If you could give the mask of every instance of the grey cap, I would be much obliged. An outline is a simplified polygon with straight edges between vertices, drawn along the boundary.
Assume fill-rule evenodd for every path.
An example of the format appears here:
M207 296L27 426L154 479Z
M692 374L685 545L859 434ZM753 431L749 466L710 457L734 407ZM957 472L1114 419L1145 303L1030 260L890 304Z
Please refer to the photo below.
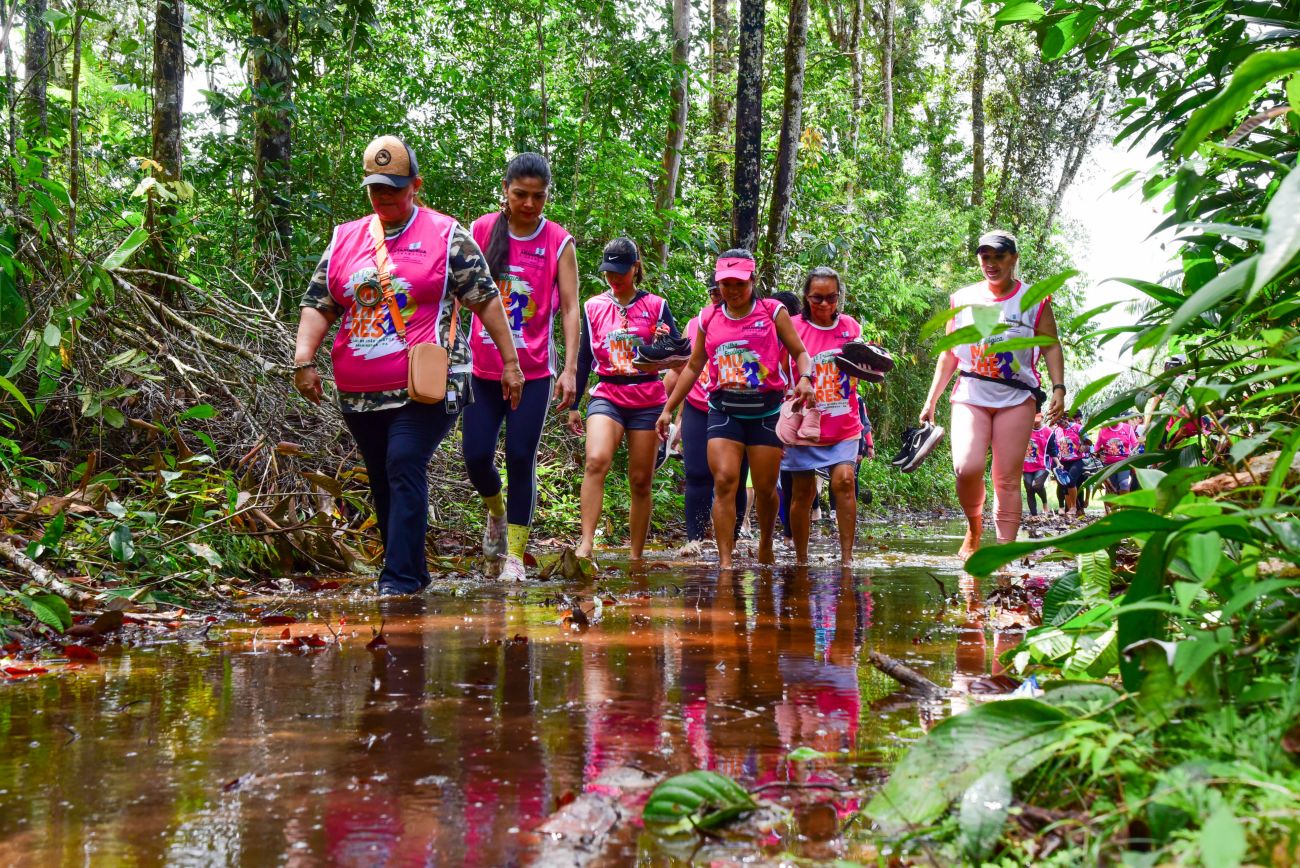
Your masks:
M996 252L1003 252L1018 253L1018 248L1015 236L1005 230L993 230L980 236L977 245L976 252L987 247Z

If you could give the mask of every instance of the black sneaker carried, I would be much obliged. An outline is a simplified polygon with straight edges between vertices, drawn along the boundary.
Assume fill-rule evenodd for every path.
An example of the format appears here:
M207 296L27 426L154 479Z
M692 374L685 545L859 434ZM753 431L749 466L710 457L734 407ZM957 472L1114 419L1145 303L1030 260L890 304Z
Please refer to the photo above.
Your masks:
M911 458L902 468L903 472L910 473L917 469L938 445L944 434L944 430L941 426L933 425L927 423L916 437L914 443L914 447Z
M650 371L679 368L691 357L692 343L687 338L674 338L670 335L662 335L651 344L638 347L632 362L633 366L641 370Z
M863 379L874 379L859 372L873 371L882 374L891 372L895 365L892 355L885 349L877 345L860 341L850 341L841 348L841 353L835 358L842 371Z
M891 462L893 466L901 468L910 462L915 453L917 437L922 433L922 429L918 427L908 427L901 436L901 448Z

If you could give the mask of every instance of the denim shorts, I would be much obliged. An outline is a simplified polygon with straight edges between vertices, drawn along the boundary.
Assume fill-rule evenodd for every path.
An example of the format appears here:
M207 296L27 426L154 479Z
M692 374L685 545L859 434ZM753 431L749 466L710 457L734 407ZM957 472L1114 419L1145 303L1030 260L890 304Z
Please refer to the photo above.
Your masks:
M779 420L779 412L758 418L739 418L710 407L707 422L707 440L724 439L740 443L746 446L770 446L783 449L783 444L776 433L776 427Z
M1113 492L1127 492L1132 490L1133 478L1133 472L1129 467L1112 474L1106 481L1108 488Z
M587 417L598 415L606 416L615 420L626 430L655 430L656 423L663 409L663 405L638 408L629 408L620 406L605 398L591 397L587 407Z

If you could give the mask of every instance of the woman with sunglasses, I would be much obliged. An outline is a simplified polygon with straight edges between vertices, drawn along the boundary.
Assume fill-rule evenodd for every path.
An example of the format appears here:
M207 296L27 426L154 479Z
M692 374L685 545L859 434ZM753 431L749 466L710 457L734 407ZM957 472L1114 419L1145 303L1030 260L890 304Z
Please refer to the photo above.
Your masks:
M709 373L708 460L714 479L713 525L721 569L732 569L736 512L736 490L741 480L741 458L748 457L760 529L758 561L767 564L774 563L773 534L777 511L777 484L783 446L776 433L776 424L788 382L782 366L782 349L789 354L798 377L794 387L795 398L810 406L815 400L810 384L812 363L785 309L778 301L757 297L753 277L756 261L747 249L725 251L716 262L714 275L723 301L703 310L690 358L655 426L666 441L673 412L680 406L707 365Z
M834 362L845 344L861 339L862 327L851 317L840 311L846 295L840 275L832 268L820 267L810 270L802 288L803 312L793 318L793 327L811 357L814 370L813 388L820 421L819 444L787 446L780 469L792 473L789 516L798 565L807 564L812 506L817 494L817 471L827 469L839 536L841 566L851 566L856 522L856 499L855 484L859 447L863 429L856 379L840 371Z
M568 428L576 437L585 434L579 406L593 366L599 378L587 404L586 433L586 460L581 492L581 539L574 553L583 558L591 557L596 529L603 507L605 481L617 447L626 438L631 507L629 520L630 558L640 560L648 532L651 507L651 486L658 448L655 423L664 405L665 391L660 375L641 372L633 364L638 347L651 344L662 334L678 337L678 330L665 299L638 288L644 277L639 251L631 239L621 238L608 242L600 267L608 289L584 303L577 378L578 394L569 411Z

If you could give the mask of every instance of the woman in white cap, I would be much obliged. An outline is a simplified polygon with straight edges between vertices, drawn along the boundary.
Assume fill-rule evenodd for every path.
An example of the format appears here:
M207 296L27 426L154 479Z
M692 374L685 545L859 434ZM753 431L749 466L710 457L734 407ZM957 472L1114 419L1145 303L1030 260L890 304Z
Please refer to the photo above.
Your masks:
M586 460L581 492L581 537L574 554L588 559L592 553L596 528L602 511L605 480L618 446L626 438L630 497L629 535L630 558L640 560L648 532L651 512L651 487L658 449L655 424L665 401L665 390L659 373L645 373L634 366L638 348L650 345L663 333L678 338L678 330L666 300L638 287L645 276L637 245L630 238L617 238L606 245L600 266L607 288L583 304L582 339L578 360L577 394L569 412L568 427L575 436L586 435ZM579 406L593 367L599 379L588 400L585 430Z
M501 388L504 399L517 406L524 380L496 287L477 243L454 219L416 203L422 182L414 152L396 136L380 136L363 153L364 181L374 213L336 227L302 300L294 358L294 386L311 403L320 403L323 391L314 358L331 324L341 321L330 355L343 416L365 463L386 560L377 585L380 594L417 593L430 583L424 551L428 508L427 466L434 450L453 425L462 403L469 399L463 381L449 378L444 399L431 403L414 400L408 389L408 347L431 342L449 348L452 370L468 366L468 349L454 320L460 304L474 311L500 350L503 365Z
M1022 467L1037 407L1046 399L1036 367L1040 355L1045 359L1051 380L1051 397L1045 415L1050 424L1063 415L1065 394L1063 354L1049 297L1023 307L1021 302L1032 287L1016 278L1019 255L1015 236L997 229L980 236L976 251L985 279L951 295L951 306L959 311L948 323L949 333L975 323L974 308L992 306L1000 309L1000 326L990 337L941 352L920 420L922 425L933 424L938 401L956 372L959 376L951 397L951 442L958 498L969 526L958 556L966 558L980 547L985 497L985 466L991 449L996 537L999 543L1014 541L1020 527ZM998 351L1001 342L1038 336L1051 338L1047 346Z
M714 478L713 526L721 569L731 569L734 546L735 500L742 458L748 458L760 528L759 563L774 563L773 536L778 504L777 487L783 446L775 431L782 401L789 384L784 371L782 351L788 353L796 377L794 396L810 407L814 402L812 363L783 304L771 298L759 299L754 290L754 257L747 249L726 250L716 261L714 275L723 301L702 311L692 352L655 426L666 441L673 412L681 405L707 364L709 372L708 459Z

